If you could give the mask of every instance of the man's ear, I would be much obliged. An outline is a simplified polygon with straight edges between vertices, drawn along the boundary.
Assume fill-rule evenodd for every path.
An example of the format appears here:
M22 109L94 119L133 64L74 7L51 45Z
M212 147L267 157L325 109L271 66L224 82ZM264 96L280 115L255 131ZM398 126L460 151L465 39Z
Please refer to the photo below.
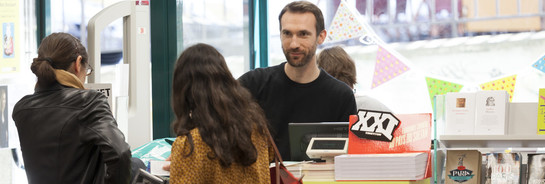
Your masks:
M327 31L325 30L323 30L319 33L318 38L318 44L322 44L324 42L327 35Z

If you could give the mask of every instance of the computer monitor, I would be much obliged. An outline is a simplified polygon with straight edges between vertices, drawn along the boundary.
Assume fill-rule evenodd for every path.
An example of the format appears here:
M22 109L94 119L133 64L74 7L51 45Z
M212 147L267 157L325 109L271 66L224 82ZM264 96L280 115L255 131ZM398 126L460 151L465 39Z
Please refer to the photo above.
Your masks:
M294 161L311 160L306 153L307 148L311 138L316 137L335 137L348 138L349 122L316 122L312 123L289 123L289 134L290 148L291 160Z

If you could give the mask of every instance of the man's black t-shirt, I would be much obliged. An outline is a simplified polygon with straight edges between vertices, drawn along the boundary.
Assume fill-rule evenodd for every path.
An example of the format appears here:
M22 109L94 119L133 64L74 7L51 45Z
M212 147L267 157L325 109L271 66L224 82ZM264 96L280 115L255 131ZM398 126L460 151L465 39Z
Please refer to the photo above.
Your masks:
M349 116L357 113L356 105L353 92L349 86L342 82L334 78L321 69L319 77L315 80L309 83L303 84L297 83L289 79L284 70L285 62L279 65L266 68L259 68L246 73L238 79L252 94L263 109L271 126L271 132L274 138L283 160L291 160L290 156L290 152L288 128L288 123L319 122L348 122Z

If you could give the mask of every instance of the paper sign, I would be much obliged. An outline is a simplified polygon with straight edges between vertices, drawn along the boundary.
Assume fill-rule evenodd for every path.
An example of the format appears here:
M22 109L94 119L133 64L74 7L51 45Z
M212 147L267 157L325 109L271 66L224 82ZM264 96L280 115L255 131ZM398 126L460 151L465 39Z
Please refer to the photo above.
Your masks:
M417 114L396 114L395 117L400 121L397 128L393 133L393 139L391 142L366 139L360 138L351 131L349 131L349 139L348 154L370 154L393 153L427 152L428 154L425 178L431 177L431 155L430 151L431 147L431 113L421 113ZM365 112L360 110L358 115L350 115L349 127L352 127L361 118L362 120ZM383 126L382 129L387 129L388 125L384 126L382 123L378 126Z
M110 83L85 83L84 86L87 89L93 89L98 91L102 93L108 98L108 102L110 106L111 109L112 107L112 84Z
M539 70L540 71L545 73L545 56L542 57L531 66Z
M359 110L358 114L358 118L355 123L350 126L350 131L359 138L391 142L394 137L394 132L399 126L399 119L395 117L392 113L388 112L384 112L363 110Z
M15 0L0 0L0 67L0 74L9 73L19 72L20 68L20 62L25 56L22 57L23 51L24 38L21 33L24 33L20 29L25 27L21 27L20 20L22 14L20 11L24 5L21 1Z
M515 87L516 79L516 75L514 75L512 76L506 77L504 78L489 82L481 84L480 87L483 90L504 90L508 92L510 96L509 97L509 102L513 101L512 100Z
M327 30L326 42L332 42L339 41L356 38L363 35L367 35L367 32L359 18L359 12L350 6L343 0L342 0L338 7L337 11L330 26Z
M387 50L380 46L378 48L375 67L374 75L371 89L379 86L409 70L409 67L402 62Z
M431 144L431 113L421 113L417 114L396 114L395 116L400 122L397 128L393 133L393 140L390 142L365 139L360 138L350 130L349 132L349 141L348 154L362 154L385 153L395 153L418 152L425 152L430 150ZM353 127L360 119L364 119L366 111L359 111L358 115L352 115L350 118L349 127ZM387 127L383 127L383 129L387 129ZM382 126L381 122L380 126Z
M445 94L449 92L459 92L463 86L459 84L441 80L429 77L426 77L426 80L430 98L430 101L432 105L432 109L435 109L435 104L433 103L433 99L435 95L441 95Z
M539 89L538 109L538 134L543 135L545 135L545 88L540 88L542 89Z

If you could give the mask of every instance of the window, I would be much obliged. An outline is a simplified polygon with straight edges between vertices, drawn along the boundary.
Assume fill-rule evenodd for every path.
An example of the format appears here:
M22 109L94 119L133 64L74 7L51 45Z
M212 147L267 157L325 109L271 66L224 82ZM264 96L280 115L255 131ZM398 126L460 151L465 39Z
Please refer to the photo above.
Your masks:
M227 64L234 77L237 78L246 72L245 69L249 62L248 18L248 5L247 1L239 0L207 0L197 1L177 0L182 3L183 11L182 20L183 48L188 47L197 43L205 43L214 46L225 58Z
M326 29L328 29L341 2L343 2L353 10L354 15L359 16L370 28L376 37L375 42L399 59L409 70L373 87L374 73L382 68L376 68L376 57L380 47L376 44L367 44L360 42L357 38L334 42L327 42L318 47L318 52L323 48L338 45L342 46L355 61L358 74L355 88L356 92L371 96L382 102L396 113L411 113L432 112L431 100L426 78L430 78L462 85L461 91L476 91L481 89L480 85L516 75L512 102L536 102L538 98L538 90L545 87L545 74L531 66L545 55L545 46L545 13L543 0L519 1L435 0L430 1L416 0L389 0L385 1L371 0L333 0L331 1L311 1L320 7L324 16ZM285 61L280 44L278 22L278 13L290 0L269 1L269 65L273 66Z

